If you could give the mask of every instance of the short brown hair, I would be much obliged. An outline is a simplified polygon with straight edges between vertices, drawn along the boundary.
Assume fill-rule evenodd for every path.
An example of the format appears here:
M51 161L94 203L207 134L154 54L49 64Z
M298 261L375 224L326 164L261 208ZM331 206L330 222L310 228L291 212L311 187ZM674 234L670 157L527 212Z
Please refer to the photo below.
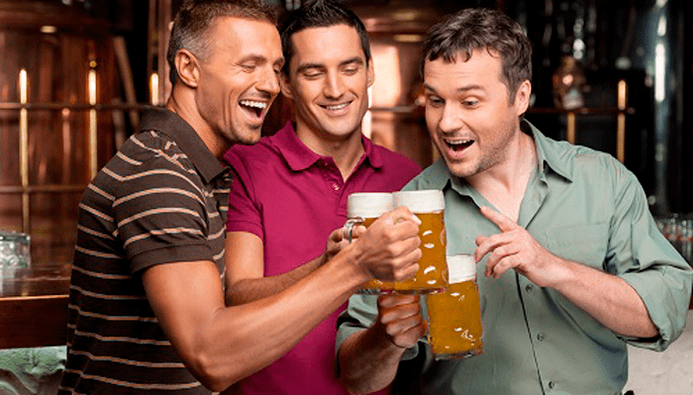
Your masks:
M447 17L441 22L431 27L423 44L422 57L420 68L422 75L425 62L435 60L441 57L447 62L454 62L456 55L462 53L466 56L465 61L471 57L473 50L485 49L491 53L500 55L502 63L502 78L508 89L512 104L517 89L524 80L531 80L532 74L532 49L530 41L521 26L506 15L499 11L485 8L467 8Z
M268 22L276 26L276 14L274 9L261 0L186 0L175 16L168 47L167 60L170 67L169 79L174 86L179 77L174 62L177 52L183 49L187 49L199 58L204 59L208 56L209 44L214 38L208 35L213 22L217 17L235 17Z

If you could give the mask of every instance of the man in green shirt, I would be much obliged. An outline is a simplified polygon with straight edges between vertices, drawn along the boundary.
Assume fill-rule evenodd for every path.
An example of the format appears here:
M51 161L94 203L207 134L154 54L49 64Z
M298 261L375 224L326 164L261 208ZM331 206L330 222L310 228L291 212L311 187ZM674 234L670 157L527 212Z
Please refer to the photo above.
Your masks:
M483 355L456 361L435 361L422 338L427 331L417 296L353 296L343 317L337 341L340 380L354 392L368 392L390 384L403 393L442 394L620 394L627 379L627 344L658 350L666 349L684 330L693 276L689 266L658 231L637 178L610 155L549 139L523 119L531 92L531 46L521 27L499 11L484 9L466 9L435 26L422 47L427 127L443 158L409 183L404 189L441 189L445 193L448 254L472 254L476 260L484 334Z

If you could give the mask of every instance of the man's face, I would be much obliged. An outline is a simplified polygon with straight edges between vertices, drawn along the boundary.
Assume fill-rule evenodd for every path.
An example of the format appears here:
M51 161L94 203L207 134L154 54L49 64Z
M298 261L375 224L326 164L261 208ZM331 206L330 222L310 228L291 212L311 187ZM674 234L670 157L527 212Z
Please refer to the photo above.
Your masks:
M196 94L196 101L199 113L215 134L225 140L227 145L238 143L245 144L252 144L257 142L261 136L261 127L270 105L280 90L278 83L278 74L283 63L280 38L276 27L269 22L230 17L223 17L216 20L210 32L208 55L206 59L199 59L199 76Z
M441 58L431 61L426 61L424 67L424 82L426 102L425 109L426 123L432 139L440 152L451 174L458 177L467 178L500 164L506 160L508 147L519 135L519 116L526 111L531 87L527 80L520 86L511 105L508 89L501 79L501 59L485 50L474 50L470 59L464 62L464 55L458 55L453 63L447 63Z
M359 36L355 28L341 24L335 26L308 28L294 34L291 38L295 50L289 66L289 80L283 79L283 92L294 100L296 114L297 132L304 135L309 134L326 140L343 140L360 131L363 117L368 108L368 98L367 89L373 82L373 72L372 61L367 67L366 60Z

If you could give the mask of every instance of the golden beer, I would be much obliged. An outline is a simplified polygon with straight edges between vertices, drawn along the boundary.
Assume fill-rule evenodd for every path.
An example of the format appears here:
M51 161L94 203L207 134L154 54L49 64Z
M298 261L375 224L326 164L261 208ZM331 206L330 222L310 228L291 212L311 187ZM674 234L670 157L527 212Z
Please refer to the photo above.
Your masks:
M422 222L419 226L419 236L421 243L422 256L418 263L419 269L414 278L394 283L393 292L403 294L425 294L445 291L447 284L446 244L444 228L444 198L441 190L421 190L419 191L407 191L393 193L393 203L395 207L402 206L408 207Z
M478 289L475 280L476 266L471 256L467 255L448 256L448 268L450 272L449 285L445 292L426 297L429 326L428 340L435 359L454 359L471 357L482 354L483 348L482 333L483 333Z

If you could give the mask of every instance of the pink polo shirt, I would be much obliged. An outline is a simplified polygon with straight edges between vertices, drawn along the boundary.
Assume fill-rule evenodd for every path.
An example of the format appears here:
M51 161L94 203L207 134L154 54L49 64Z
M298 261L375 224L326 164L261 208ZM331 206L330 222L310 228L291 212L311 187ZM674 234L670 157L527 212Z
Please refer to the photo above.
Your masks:
M318 155L303 144L296 136L292 124L288 124L273 136L263 138L254 146L235 146L223 156L232 167L233 180L231 186L227 226L227 231L243 231L258 235L264 242L265 275L270 276L285 273L323 254L329 233L345 224L347 196L355 192L385 192L398 191L421 170L418 164L402 155L371 143L369 139L363 138L365 153L351 176L344 183L340 172L332 158ZM315 328L288 353L273 364L242 381L244 395L288 394L315 395L347 394L334 378L336 325L338 315L345 308L345 304Z

